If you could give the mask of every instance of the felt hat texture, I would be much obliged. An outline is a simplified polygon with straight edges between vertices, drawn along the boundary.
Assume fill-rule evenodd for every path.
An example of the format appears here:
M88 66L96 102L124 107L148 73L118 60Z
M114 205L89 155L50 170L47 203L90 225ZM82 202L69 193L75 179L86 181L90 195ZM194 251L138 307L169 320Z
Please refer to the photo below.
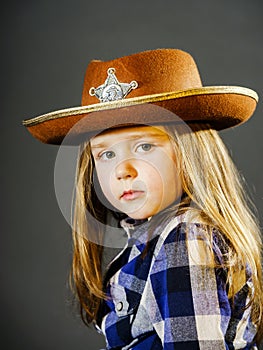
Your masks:
M88 65L84 81L81 106L73 107L55 111L32 118L24 120L23 124L33 136L44 143L61 144L66 136L73 130L72 136L106 129L113 126L122 126L132 124L153 124L172 123L174 114L188 124L197 122L208 123L213 129L220 130L246 122L252 116L258 101L258 96L256 92L249 88L237 86L203 86L201 80L196 63L190 54L178 49L156 49L133 54L108 61L92 60Z

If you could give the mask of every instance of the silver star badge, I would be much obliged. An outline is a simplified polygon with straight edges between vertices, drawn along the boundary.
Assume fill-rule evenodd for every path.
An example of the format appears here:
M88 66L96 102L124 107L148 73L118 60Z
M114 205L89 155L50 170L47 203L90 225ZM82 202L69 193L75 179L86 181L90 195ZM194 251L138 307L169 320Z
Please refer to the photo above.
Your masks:
M115 74L115 69L113 68L109 68L107 72L108 76L106 80L103 84L96 88L92 87L91 89L90 87L89 94L92 96L96 96L100 101L101 102L107 102L119 100L124 98L129 94L131 90L138 88L138 84L135 80L130 83L120 83L116 77Z

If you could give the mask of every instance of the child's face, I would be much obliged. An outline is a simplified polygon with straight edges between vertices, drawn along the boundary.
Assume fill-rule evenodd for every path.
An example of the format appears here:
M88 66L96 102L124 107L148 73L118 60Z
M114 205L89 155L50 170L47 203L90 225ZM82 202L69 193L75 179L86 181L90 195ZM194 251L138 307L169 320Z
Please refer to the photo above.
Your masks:
M103 192L108 201L118 210L135 219L143 219L151 217L167 207L177 200L182 193L178 170L176 166L176 156L175 151L168 136L165 132L163 127L141 126L123 128L110 130L94 137L91 141L91 148L100 185Z

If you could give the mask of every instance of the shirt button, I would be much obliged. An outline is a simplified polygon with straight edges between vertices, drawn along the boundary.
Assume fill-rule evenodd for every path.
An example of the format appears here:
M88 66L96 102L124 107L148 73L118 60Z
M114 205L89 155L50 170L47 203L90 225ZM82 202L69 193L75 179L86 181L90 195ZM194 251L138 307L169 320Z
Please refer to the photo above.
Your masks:
M118 302L118 304L116 306L117 311L121 311L123 308L123 303L122 302Z

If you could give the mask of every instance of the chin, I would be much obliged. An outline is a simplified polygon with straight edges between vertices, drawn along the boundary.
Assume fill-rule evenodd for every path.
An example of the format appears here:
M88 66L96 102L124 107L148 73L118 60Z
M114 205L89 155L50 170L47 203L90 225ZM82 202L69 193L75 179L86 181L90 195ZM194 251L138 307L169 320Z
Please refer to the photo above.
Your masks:
M148 212L139 212L125 213L131 218L137 220L141 220L148 219L153 216L157 214L157 212L150 212L146 211Z

